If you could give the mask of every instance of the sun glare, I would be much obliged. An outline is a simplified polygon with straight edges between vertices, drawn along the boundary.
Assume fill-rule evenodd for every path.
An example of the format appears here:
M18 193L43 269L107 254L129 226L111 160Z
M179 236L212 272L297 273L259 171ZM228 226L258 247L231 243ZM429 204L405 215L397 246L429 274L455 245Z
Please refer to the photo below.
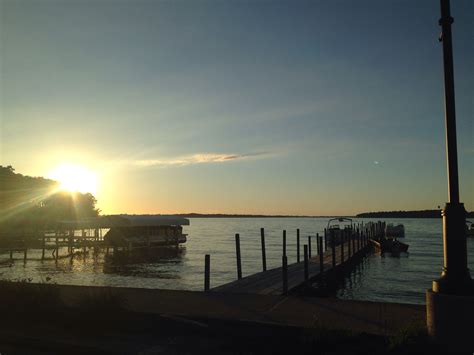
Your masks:
M68 164L63 164L54 169L49 175L50 178L59 182L60 184L60 189L72 192L89 193L96 194L97 190L97 174L83 167L78 165Z

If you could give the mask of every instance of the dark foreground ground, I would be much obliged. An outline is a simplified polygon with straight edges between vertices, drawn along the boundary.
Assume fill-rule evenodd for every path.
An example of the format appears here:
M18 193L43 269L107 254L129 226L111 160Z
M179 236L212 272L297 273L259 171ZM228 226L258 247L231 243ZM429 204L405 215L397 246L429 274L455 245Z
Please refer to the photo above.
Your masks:
M453 353L453 348L446 349L432 343L427 336L423 323L412 323L398 327L396 331L386 332L387 327L380 328L373 315L369 314L367 319L362 319L363 310L404 310L404 307L386 305L382 307L354 302L307 300L299 297L285 298L260 298L199 293L155 290L121 290L115 289L55 286L0 282L0 355L13 354L156 354L160 353L171 354L331 354L426 353ZM305 312L308 320L313 318L319 311L321 318L318 322L305 321ZM408 307L407 314L415 312ZM128 305L123 297L128 295ZM268 320L262 320L262 313ZM385 331L377 333L377 328Z
M59 312L17 312L4 315L0 331L0 354L91 354L100 353L123 354L187 354L198 353L215 354L228 353L235 354L288 353L344 354L348 353L365 354L418 352L420 353L443 351L429 342L422 328L405 329L395 336L388 337L321 328L301 328L251 322L197 319L138 314L127 312L113 312L88 311L73 309L63 309Z

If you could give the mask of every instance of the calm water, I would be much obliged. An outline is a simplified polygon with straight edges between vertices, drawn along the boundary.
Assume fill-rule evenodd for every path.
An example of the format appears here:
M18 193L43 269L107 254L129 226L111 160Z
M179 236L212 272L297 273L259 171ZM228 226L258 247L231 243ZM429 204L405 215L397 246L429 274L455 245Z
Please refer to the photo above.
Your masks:
M38 258L23 263L22 254L16 254L14 264L9 264L9 254L0 255L0 278L5 279L24 279L31 278L34 282L45 281L61 284L95 285L196 290L202 290L203 284L204 254L211 254L211 288L236 279L235 241L234 234L240 232L242 259L242 267L244 276L261 270L260 228L264 226L266 233L267 255L267 268L280 267L282 250L281 246L283 229L287 229L287 251L289 262L296 262L296 228L301 229L302 243L306 243L307 235L322 234L328 219L301 218L229 219L204 219L191 219L191 225L184 228L189 235L188 241L178 252L172 251L166 255L130 259L125 263L117 263L101 254L95 257L91 254L86 257L76 256L72 262L68 259L60 259L57 266L53 260L40 261L41 251L29 252L29 257ZM398 258L371 255L350 275L346 278L344 287L338 292L338 297L350 299L412 303L424 303L424 291L431 286L431 281L440 275L442 260L441 220L427 219L393 219L386 222L404 223L406 232L405 242L410 245L409 254ZM469 239L468 244L470 268L474 267L474 245ZM313 239L313 251L316 246ZM354 222L365 221L359 219Z

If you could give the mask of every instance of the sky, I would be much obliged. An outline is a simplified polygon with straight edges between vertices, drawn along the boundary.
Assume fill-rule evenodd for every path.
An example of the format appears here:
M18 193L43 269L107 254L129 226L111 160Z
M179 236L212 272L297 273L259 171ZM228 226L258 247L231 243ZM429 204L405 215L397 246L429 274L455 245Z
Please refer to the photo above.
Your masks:
M96 194L102 213L236 213L312 215L348 215L366 211L422 209L433 209L447 201L444 118L444 94L438 0L228 1L0 0L0 164L13 166L17 172L35 176L49 176L60 164L78 164L98 174ZM461 198L468 210L474 210L474 0L452 0L459 167Z

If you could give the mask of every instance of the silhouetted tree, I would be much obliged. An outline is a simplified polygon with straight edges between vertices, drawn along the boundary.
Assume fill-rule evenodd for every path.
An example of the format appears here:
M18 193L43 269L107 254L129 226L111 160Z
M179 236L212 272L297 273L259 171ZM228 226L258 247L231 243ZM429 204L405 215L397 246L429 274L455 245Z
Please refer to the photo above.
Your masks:
M57 222L63 220L76 220L98 216L99 211L96 207L97 202L94 196L89 193L84 194L76 192L72 193L64 191L58 191L59 183L55 181L41 177L31 177L16 173L11 165L7 166L0 166L0 228L2 232L11 229L33 229L54 228Z

